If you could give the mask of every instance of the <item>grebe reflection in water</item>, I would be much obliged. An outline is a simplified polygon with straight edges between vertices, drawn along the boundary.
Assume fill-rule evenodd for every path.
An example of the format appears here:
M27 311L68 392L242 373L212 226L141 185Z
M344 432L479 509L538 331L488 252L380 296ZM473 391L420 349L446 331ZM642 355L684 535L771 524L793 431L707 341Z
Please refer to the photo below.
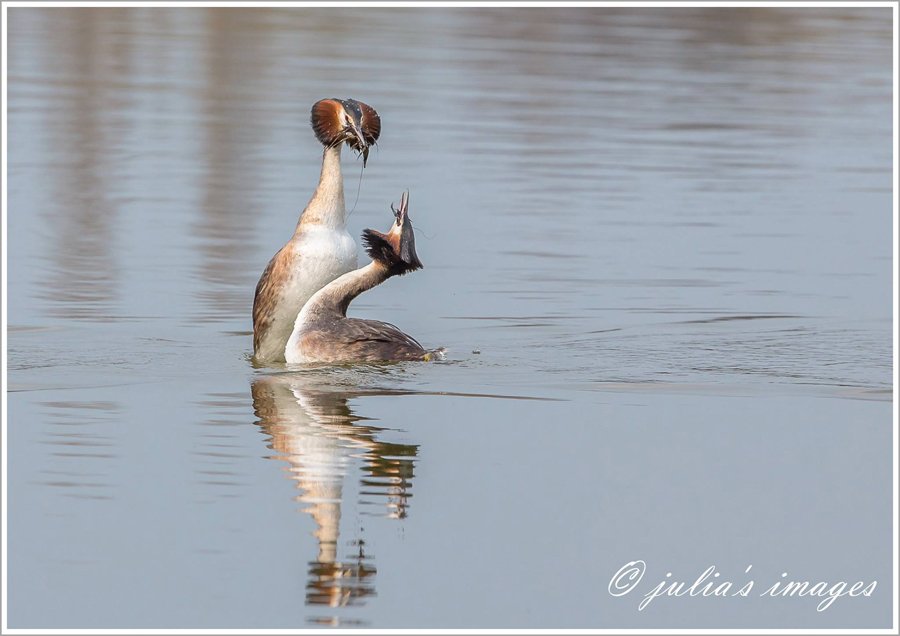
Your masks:
M317 138L324 148L321 172L317 188L298 221L293 237L271 259L257 284L253 306L253 337L254 357L259 362L284 361L285 345L291 333L297 315L310 296L337 277L357 267L356 243L345 227L346 215L340 157L342 147L345 143L361 155L365 167L370 147L376 143L381 131L380 117L373 108L357 100L323 99L312 106L311 124Z
M367 254L373 259L370 264L341 276L315 293L303 307L298 316L285 350L285 360L289 363L334 363L390 361L426 361L443 358L443 349L427 350L416 340L389 323L347 317L346 312L351 302L360 294L382 283L391 277L405 274L423 268L416 253L414 230L408 214L408 193L404 193L398 210L391 205L396 220L386 234L369 229L362 232Z
M337 607L358 605L375 593L376 567L362 537L341 543L341 514L345 506L377 516L400 519L407 516L418 445L381 441L386 429L356 423L364 418L355 415L348 404L349 399L367 394L380 395L379 391L323 389L311 378L280 374L257 378L252 385L253 406L260 427L270 438L270 448L276 453L271 458L287 462L287 473L300 492L295 500L305 505L303 511L311 516L316 526L317 555L307 563L306 605ZM359 478L348 480L355 472Z

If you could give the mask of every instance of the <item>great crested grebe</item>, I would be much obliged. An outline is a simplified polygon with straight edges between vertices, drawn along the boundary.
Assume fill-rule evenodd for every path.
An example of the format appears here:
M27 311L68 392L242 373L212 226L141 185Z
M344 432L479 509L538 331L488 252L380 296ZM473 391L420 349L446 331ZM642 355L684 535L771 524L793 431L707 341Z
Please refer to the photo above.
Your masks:
M423 267L416 254L413 228L408 215L408 193L403 194L399 209L392 208L396 220L386 235L367 228L362 236L366 251L373 260L370 264L341 276L318 291L308 300L298 315L284 353L287 363L334 363L374 361L426 361L443 358L443 349L428 351L417 341L393 325L379 321L348 318L346 312L352 300L362 293L397 275L402 275Z
M260 362L283 361L286 344L299 311L314 293L339 276L357 267L356 244L345 228L346 213L340 157L344 142L361 155L365 166L370 148L378 139L381 127L380 118L375 110L362 102L332 98L316 101L311 110L311 125L324 150L320 178L315 192L301 215L292 238L271 259L257 284L253 306L253 342L255 359Z

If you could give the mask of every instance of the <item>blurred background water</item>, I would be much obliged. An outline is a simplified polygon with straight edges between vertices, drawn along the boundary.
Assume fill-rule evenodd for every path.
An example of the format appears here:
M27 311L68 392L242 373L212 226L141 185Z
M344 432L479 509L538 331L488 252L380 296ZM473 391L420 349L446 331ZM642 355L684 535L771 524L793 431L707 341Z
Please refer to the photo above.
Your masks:
M889 627L891 575L891 9L744 9L311 9L9 8L8 13L9 627ZM350 313L394 322L427 345L448 347L447 363L315 370L252 367L250 311L254 286L268 259L287 239L317 180L322 152L308 126L309 105L328 96L360 98L380 111L384 132L365 172L351 153L343 153L350 231L388 227L389 205L408 187L424 271L387 283L356 301ZM872 597L840 599L823 613L811 598L668 598L637 612L639 598L667 575L691 582L711 564L738 587L754 574L760 592L786 572L796 580L879 581ZM628 596L612 598L606 588L617 569L635 558L647 561L646 579Z

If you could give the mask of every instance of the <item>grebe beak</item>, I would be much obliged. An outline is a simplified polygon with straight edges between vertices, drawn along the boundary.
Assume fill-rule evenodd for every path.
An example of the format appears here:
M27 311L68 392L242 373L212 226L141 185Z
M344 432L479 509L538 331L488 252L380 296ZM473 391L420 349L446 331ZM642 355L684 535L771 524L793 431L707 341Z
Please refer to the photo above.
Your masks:
M400 207L396 209L392 203L391 208L395 216L398 227L402 227L407 217L408 211L408 206L409 192L405 191L401 196Z
M415 238L413 226L408 214L409 191L402 195L399 209L394 210L397 224L400 229L399 250L399 255L402 261L406 263L413 269L418 269L423 267L423 266L417 255L415 247Z
M350 137L347 142L351 147L359 152L363 159L363 167L366 166L369 150L369 145L362 131L360 122L356 117L352 117L348 125Z

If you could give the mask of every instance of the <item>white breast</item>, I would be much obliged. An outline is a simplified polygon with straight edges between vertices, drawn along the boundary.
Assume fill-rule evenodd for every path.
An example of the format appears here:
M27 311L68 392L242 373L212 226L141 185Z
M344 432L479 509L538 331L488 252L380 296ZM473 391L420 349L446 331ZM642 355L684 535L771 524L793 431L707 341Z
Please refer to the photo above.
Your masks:
M281 290L268 340L273 346L278 348L278 357L284 354L284 349L293 329L296 318L306 301L317 291L335 279L357 267L356 243L346 230L313 225L307 227L301 236L293 241L291 247L297 258L296 264Z
M298 266L295 270L296 274L293 281L297 295L304 298L303 303L314 293L339 276L357 267L356 243L345 229L338 230L322 226L311 226L301 236L294 248L299 257ZM291 321L295 320L298 310L291 317Z

